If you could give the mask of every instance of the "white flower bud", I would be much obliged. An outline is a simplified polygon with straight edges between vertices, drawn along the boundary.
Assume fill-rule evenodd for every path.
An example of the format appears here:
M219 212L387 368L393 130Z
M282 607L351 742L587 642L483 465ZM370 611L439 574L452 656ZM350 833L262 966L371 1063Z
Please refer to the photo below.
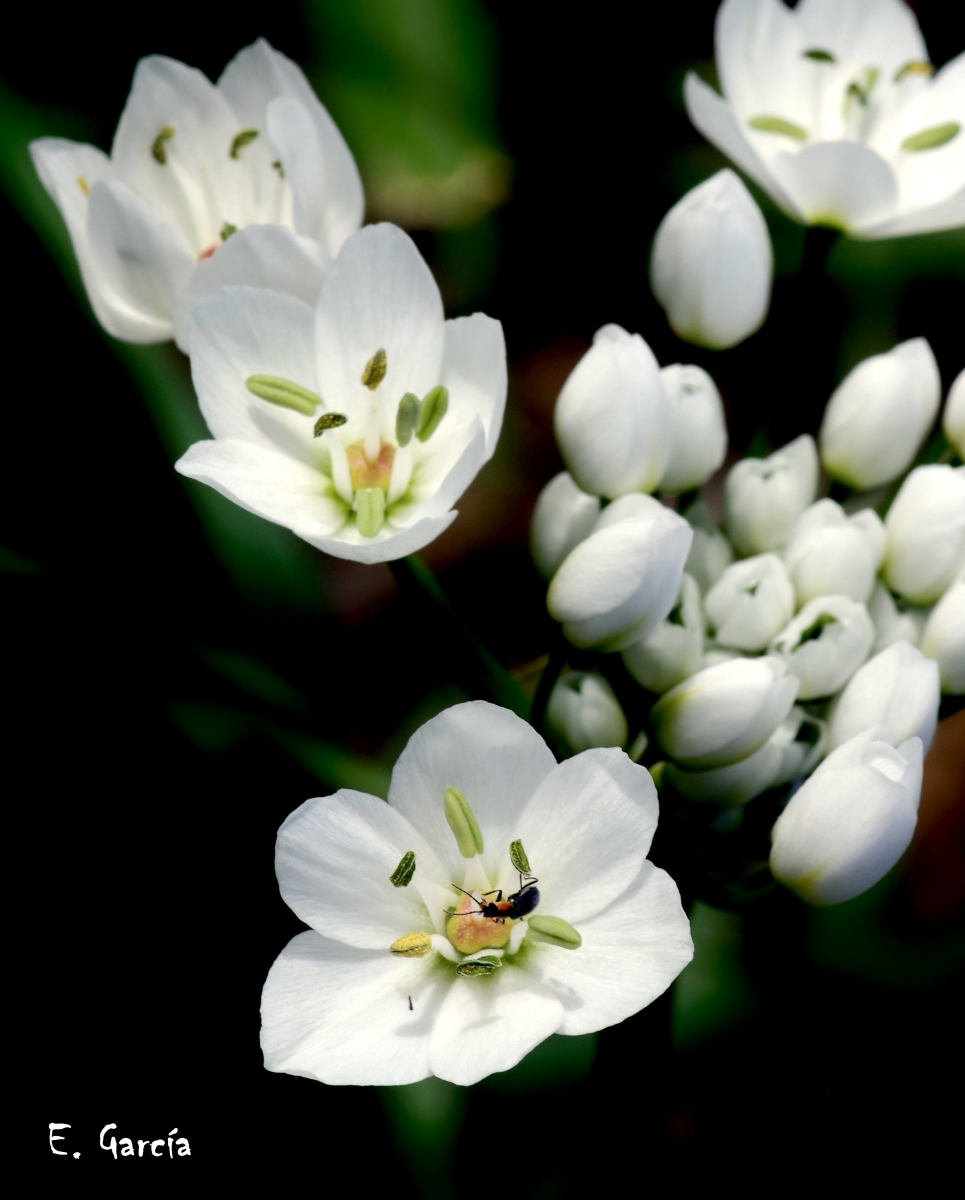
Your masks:
M948 587L965 559L965 468L934 464L914 469L904 482L886 517L887 543L883 576L889 587L915 604L924 605L937 600Z
M874 627L865 605L840 594L816 598L808 603L771 642L769 653L782 659L790 670L801 682L798 698L804 700L833 695L843 686L867 657L873 644L875 635Z
M770 786L782 763L781 750L769 739L765 744L748 756L726 766L701 770L686 770L671 763L666 764L664 777L682 796L695 801L710 801L725 807L741 805L758 796Z
M724 491L724 513L726 530L738 554L744 556L781 549L787 544L798 518L815 499L819 469L816 446L810 435L802 435L765 459L743 459L732 468L726 479Z
M922 631L931 610L913 608L900 611L887 587L879 581L875 586L867 606L876 630L876 638L873 650L876 655L897 641L905 641L915 647L919 644Z
M549 585L546 608L555 620L562 622L565 636L576 646L618 650L647 635L668 615L675 603L692 537L691 527L681 517L649 496L637 494L621 497L603 510L591 535L567 556Z
M701 670L743 657L739 652L722 648L713 643L707 643L699 665Z
M658 693L663 693L700 669L703 649L703 619L699 589L694 579L685 573L682 578L676 604L666 619L644 638L634 642L623 651L623 660L629 672L641 686Z
M895 748L883 739L884 731L871 729L854 737L833 751L794 795L773 828L770 867L773 875L811 905L831 905L853 898L874 885L892 868L910 843L916 824L922 777L922 747L919 738L912 738Z
M810 506L798 520L784 558L800 606L820 595L843 594L861 602L867 602L874 587L876 576L884 555L885 543L884 525L873 509L864 509L849 518L834 500L823 499Z
M704 609L718 645L749 651L763 650L779 630L785 626L794 614L794 590L783 562L775 554L763 554L733 564L726 569L704 599Z
M536 567L545 578L551 578L570 551L590 534L600 511L599 497L589 495L578 488L570 475L564 471L555 476L541 491L534 508L530 533L530 548Z
M650 267L651 289L666 312L671 327L682 339L719 350L736 345L760 328L768 312L773 271L773 257L766 222L748 190L735 173L726 168L690 191L664 216L655 236Z
M834 702L828 715L831 748L836 748L867 729L885 726L894 742L900 743L915 735L922 740L924 753L929 749L936 728L940 699L938 666L919 650L904 641L898 641L865 663L854 675L839 697Z
M807 777L827 753L829 742L828 728L826 722L809 714L795 704L786 718L772 735L767 744L776 747L780 753L780 763L768 786L774 787Z
M819 434L821 461L828 474L855 488L864 490L890 482L907 470L934 421L940 401L941 383L938 367L928 341L918 337L894 347L891 351L865 359L850 372L829 399Z
M751 659L739 658L704 669L666 693L651 709L651 717L659 743L669 756L687 767L714 767L728 765L748 756L764 743L788 714L798 690L798 680L788 673L783 662L773 656Z
M563 674L554 686L547 708L547 721L551 728L562 737L574 754L596 747L622 747L627 740L628 728L624 713L609 683L597 672L570 671Z
M965 459L965 369L958 374L949 391L942 419L942 426L946 437L958 454L959 458Z
M965 694L965 580L960 578L953 583L932 611L921 638L921 650L926 655L937 662L940 673L942 691L956 695Z
M670 458L659 484L663 492L678 493L702 486L722 464L726 455L728 440L723 404L715 383L708 373L698 366L674 364L664 368L660 372L669 404L672 430Z
M596 333L593 345L572 371L558 397L554 417L555 433L564 461L579 487L586 492L610 498L634 492L650 492L657 487L669 460L672 436L670 410L657 362L647 344L638 334L631 335L617 325L606 325Z
M700 500L689 507L684 516L693 528L694 534L685 569L697 581L702 593L706 593L734 559L732 546L714 521L707 506Z

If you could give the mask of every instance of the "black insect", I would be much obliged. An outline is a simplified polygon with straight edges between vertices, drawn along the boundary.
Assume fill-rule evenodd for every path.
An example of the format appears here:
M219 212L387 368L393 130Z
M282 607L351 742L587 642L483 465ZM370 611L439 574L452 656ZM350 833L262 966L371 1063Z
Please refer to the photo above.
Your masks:
M520 873L520 889L503 900L503 894L501 889L481 894L480 908L461 915L470 915L479 914L503 924L507 919L517 920L531 913L539 903L539 892L535 885L539 882L534 876L527 876L524 884L524 876ZM472 893L458 887L457 890L475 899ZM496 896L496 901L485 902L488 896ZM456 915L452 910L448 910L452 915Z

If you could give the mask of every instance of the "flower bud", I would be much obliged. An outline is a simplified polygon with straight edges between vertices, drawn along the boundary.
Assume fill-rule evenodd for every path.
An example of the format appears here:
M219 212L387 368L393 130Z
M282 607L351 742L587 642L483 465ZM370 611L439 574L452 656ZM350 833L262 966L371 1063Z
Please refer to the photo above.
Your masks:
M864 490L882 485L901 475L912 463L937 414L941 392L940 374L932 351L925 338L916 338L894 347L891 351L865 359L850 372L829 399L819 434L821 461L827 473L852 487Z
M537 568L545 578L551 578L570 551L590 534L600 511L600 499L581 491L567 472L560 472L545 486L537 499L533 514L530 535L531 554Z
M819 469L816 446L810 435L802 435L766 459L743 459L732 468L726 479L724 491L724 513L726 530L737 552L742 556L782 549L787 544L798 518L815 499Z
M650 497L637 494L619 498L602 511L592 534L568 555L551 581L547 596L547 608L553 618L563 623L564 634L576 646L618 650L647 635L667 616L675 602L692 536L690 526L678 515Z
M811 905L831 905L853 898L874 885L897 862L911 840L916 823L922 776L922 747L919 738L911 738L895 748L885 741L881 730L872 729L859 734L834 750L794 795L773 828L770 867L773 875Z
M820 595L841 594L861 602L868 602L885 550L885 531L882 521L872 509L864 509L849 518L834 500L823 499L810 506L799 518L784 556L799 606Z
M623 651L623 660L629 672L641 686L658 693L663 693L696 672L700 668L703 649L703 619L699 589L693 578L684 573L676 604L666 619L644 638L633 643Z
M890 508L885 523L887 538L883 577L890 588L915 604L923 605L936 601L948 587L965 559L965 468L934 464L916 468L907 477Z
M899 610L890 591L879 581L875 586L867 606L875 628L876 636L873 652L877 654L897 641L905 641L914 646L919 645L921 634L930 610L914 608Z
M693 540L685 569L696 581L703 595L707 593L733 559L733 550L729 542L714 521L706 505L698 500L688 508L684 516L693 529Z
M768 786L775 787L805 778L812 772L827 752L829 744L828 725L795 704L785 720L772 735L767 744L776 747L780 753L780 761L777 771Z
M956 378L949 391L942 419L942 426L946 437L961 459L965 459L965 369Z
M794 591L783 563L775 554L762 554L733 564L726 569L704 599L704 609L718 645L748 651L763 650L778 631L786 625L794 613Z
M622 709L609 683L597 672L569 671L562 675L554 687L547 706L547 723L562 738L574 754L595 747L622 747L626 742L628 734L627 722Z
M762 325L768 311L773 271L773 257L766 222L748 190L734 172L726 168L690 191L664 216L655 236L650 267L651 289L666 312L671 327L682 339L716 349L728 348L746 339Z
M664 778L680 795L695 801L709 801L728 808L741 805L758 796L770 786L782 762L781 750L770 740L748 756L726 766L701 770L686 770L670 762L665 765Z
M965 694L965 579L958 578L950 587L932 611L921 638L921 651L938 663L942 691L955 695Z
M670 410L656 359L644 339L613 324L602 327L595 335L593 346L580 360L562 388L555 407L554 428L563 459L578 486L587 493L613 498L632 492L650 492L656 488L666 468L672 439Z
M687 767L714 767L728 765L748 756L764 743L788 714L798 690L798 680L788 673L783 662L773 656L752 659L738 658L702 670L666 693L652 708L651 717L659 744L673 759Z
M702 486L722 464L726 455L728 440L723 404L718 390L712 378L700 366L673 364L660 371L669 405L672 433L670 458L660 482L662 492L679 493Z
M874 627L865 605L840 595L817 597L808 603L771 642L769 653L783 659L789 671L801 680L798 698L804 700L833 695L843 686L867 657L873 644L875 635Z
M940 699L938 666L919 650L903 641L898 641L860 667L828 712L830 744L833 750L867 729L885 725L892 740L900 743L914 736L921 738L924 753L931 744L937 722Z

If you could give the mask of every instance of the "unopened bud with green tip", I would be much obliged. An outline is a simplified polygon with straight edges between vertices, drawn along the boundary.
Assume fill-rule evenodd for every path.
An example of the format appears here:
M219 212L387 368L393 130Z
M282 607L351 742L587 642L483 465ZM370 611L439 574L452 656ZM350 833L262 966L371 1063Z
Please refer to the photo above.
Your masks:
M377 535L383 526L384 520L385 494L380 487L359 489L355 494L356 520L359 531L363 537L371 538Z
M364 386L374 391L384 379L387 371L387 359L386 352L383 348L379 348L366 364L361 376L361 381Z
M482 834L468 800L458 788L448 786L444 795L444 808L446 819L456 839L460 854L467 859L483 852L484 846Z
M348 420L347 416L341 413L333 412L322 414L316 422L314 426L314 437L318 437L328 430L332 429L345 425Z
M253 394L271 403L294 410L311 417L321 402L321 397L316 393L284 378L265 375L252 375L246 379L245 386Z
M430 390L423 399L420 407L418 427L416 431L416 435L419 441L424 443L431 437L447 412L449 395L447 388L440 385Z
M567 922L559 917L543 915L537 915L529 918L528 924L531 936L535 936L537 940L568 949L576 949L582 945L581 935Z
M528 858L523 847L521 840L515 840L511 843L509 852L511 861L515 869L523 875L530 875L532 874Z
M395 870L389 878L394 887L406 887L411 881L414 875L416 867L415 858L415 852L410 850L406 852Z
M432 948L431 936L428 932L418 931L409 933L397 939L391 944L390 949L393 954L400 957L422 957L429 953Z
M396 440L400 448L408 445L419 422L420 414L420 402L417 396L407 391L400 401L396 421Z
M463 977L469 977L488 976L494 973L502 964L500 958L494 955L487 955L463 961L456 967L456 975Z

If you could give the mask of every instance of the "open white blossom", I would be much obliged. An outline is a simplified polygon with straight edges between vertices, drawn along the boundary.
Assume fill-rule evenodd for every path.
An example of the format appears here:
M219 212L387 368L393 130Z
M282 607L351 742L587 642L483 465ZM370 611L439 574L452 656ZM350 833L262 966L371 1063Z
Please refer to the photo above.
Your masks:
M539 735L513 714L481 701L450 708L418 729L394 767L388 803L349 789L301 805L280 828L275 856L279 887L287 903L311 928L292 939L270 970L262 1000L262 1042L266 1068L340 1084L400 1085L435 1075L464 1086L511 1067L551 1033L581 1035L620 1022L661 995L692 957L693 942L675 883L645 858L658 820L658 798L649 773L617 749L591 749L559 765Z
M965 53L935 73L912 11L900 0L801 0L792 11L782 0L724 0L716 18L715 47L723 98L691 72L685 83L685 101L693 124L776 201L787 214L803 223L836 226L858 237L881 238L959 226L965 222Z
M140 60L109 157L93 146L47 137L30 145L36 169L67 224L90 302L104 329L124 342L151 343L172 338L186 351L188 310L193 300L234 282L274 288L313 304L324 272L363 219L364 199L356 164L338 129L297 65L261 39L237 54L214 86L201 71L157 54Z
M366 226L348 240L324 281L314 311L301 300L266 290L233 286L194 303L191 316L192 372L201 408L214 439L194 444L176 465L181 473L207 483L243 507L288 528L328 554L367 563L395 560L428 544L457 517L453 505L494 450L502 422L507 382L505 348L501 325L483 314L445 321L438 287L410 237L392 225Z

